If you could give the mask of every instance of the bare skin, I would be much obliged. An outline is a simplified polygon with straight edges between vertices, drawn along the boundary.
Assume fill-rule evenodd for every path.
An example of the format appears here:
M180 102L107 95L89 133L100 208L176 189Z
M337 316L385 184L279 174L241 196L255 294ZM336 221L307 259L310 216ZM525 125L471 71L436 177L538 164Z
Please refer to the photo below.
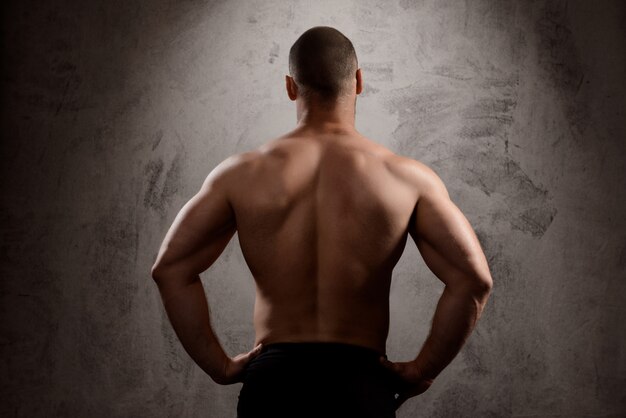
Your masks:
M438 375L457 354L476 324L490 293L493 281L483 252L470 223L451 200L441 179L426 165L394 153L357 132L354 126L355 97L362 91L362 75L358 69L348 94L325 106L313 99L303 100L292 77L285 77L288 97L297 102L297 129L254 150L228 158L211 171L200 190L181 210L167 234L152 270L171 323L187 352L218 384L240 383L246 363L260 352L261 345L276 342L342 342L370 348L381 352L381 363L407 383L398 395L397 406L428 389ZM384 356L389 327L389 294L392 272L410 235L431 271L446 285L435 312L430 334L416 358L406 362L389 362ZM232 357L227 356L211 328L207 303L199 276L217 259L235 232L257 286L254 314L255 350Z

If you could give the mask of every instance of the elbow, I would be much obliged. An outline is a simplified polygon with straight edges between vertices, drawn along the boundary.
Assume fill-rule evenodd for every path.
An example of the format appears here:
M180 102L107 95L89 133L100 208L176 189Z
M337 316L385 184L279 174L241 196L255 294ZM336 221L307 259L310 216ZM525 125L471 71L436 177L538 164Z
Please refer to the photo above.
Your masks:
M155 263L152 267L150 273L153 280L158 284L162 279L164 275L163 268L159 263Z
M464 280L456 282L454 288L466 293L470 294L474 297L478 297L480 299L484 299L488 297L493 287L493 282L492 278L490 274L486 275L478 275L464 276Z
M492 290L493 286L493 280L490 274L484 275L475 277L472 281L472 287L475 294L481 297L486 299L490 294Z
M492 275L489 275L479 279L478 287L482 290L481 291L487 295L490 294L493 288L493 280L491 276Z
M191 284L195 281L200 279L198 274L194 274L189 268L185 269L184 266L179 263L174 264L170 263L164 265L157 262L151 267L151 276L154 282L160 287L184 286Z

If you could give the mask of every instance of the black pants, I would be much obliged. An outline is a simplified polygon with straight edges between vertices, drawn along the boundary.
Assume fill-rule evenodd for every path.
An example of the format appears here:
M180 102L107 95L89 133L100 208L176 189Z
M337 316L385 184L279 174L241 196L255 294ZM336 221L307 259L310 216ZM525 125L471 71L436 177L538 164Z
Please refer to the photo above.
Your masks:
M243 386L240 392L237 410L238 418L280 418L284 417L297 418L319 417L328 418L388 418L395 417L394 403L397 378L379 363L380 354L374 350L354 345L338 343L309 342L305 343L275 343L264 346L260 354L248 363L245 373Z

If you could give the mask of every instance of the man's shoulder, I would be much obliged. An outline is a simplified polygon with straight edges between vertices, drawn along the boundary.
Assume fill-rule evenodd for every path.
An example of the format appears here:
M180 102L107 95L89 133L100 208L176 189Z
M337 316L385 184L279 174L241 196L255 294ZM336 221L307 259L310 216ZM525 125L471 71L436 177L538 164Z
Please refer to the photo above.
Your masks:
M386 159L386 165L389 171L397 177L409 183L418 187L422 187L427 183L435 181L441 181L436 172L426 164L418 160L405 156L393 153L391 153Z
M230 183L240 181L250 169L250 168L259 163L260 153L254 150L235 154L229 156L215 166L208 175L207 180L211 180L211 183L228 185Z
M394 171L401 175L413 176L418 175L430 175L434 174L434 171L424 163L418 160L396 153L382 144L372 139L363 136L362 138L366 141L366 145L362 150L375 155L382 160L389 169Z
M270 140L255 148L231 155L226 158L217 165L214 170L218 172L221 176L242 175L270 161L276 160L283 152L287 142L281 138Z

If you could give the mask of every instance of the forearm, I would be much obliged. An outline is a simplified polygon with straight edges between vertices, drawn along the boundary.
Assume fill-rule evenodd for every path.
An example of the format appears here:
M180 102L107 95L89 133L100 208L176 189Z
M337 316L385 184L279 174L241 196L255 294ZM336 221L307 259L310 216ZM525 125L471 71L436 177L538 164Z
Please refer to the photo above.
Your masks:
M420 352L414 362L419 374L426 380L434 380L439 373L449 364L458 353L471 333L481 314L490 292L490 289L453 288L446 286L439 300L433 319L430 332Z
M186 351L197 364L213 379L220 375L227 359L226 355L211 327L208 306L202 283L199 278L185 285L175 288L159 285L159 288L166 312L174 330Z

